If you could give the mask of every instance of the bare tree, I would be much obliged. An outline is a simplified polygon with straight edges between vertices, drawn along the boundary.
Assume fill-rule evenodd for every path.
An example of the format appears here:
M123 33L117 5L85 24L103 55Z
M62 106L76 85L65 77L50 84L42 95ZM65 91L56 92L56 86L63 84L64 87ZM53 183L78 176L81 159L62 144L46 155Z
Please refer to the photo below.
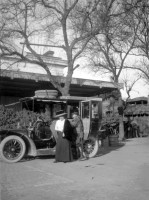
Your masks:
M91 65L94 71L96 72L103 71L104 73L108 73L111 77L116 86L118 86L120 76L122 71L126 66L126 62L128 57L132 50L133 50L136 37L134 33L132 35L132 31L130 28L130 24L131 20L129 14L128 16L123 7L122 0L120 4L119 2L121 1L112 1L112 2L109 8L106 13L105 21L103 22L106 24L102 33L103 34L97 35L91 41L88 46L89 46L89 51L91 56L90 59L92 64ZM120 133L119 138L120 140L124 138L123 117L122 113L121 115L120 113L119 119L120 129L119 127ZM119 90L119 96L118 94L119 102L119 107L123 107L123 103L120 91L120 87ZM110 1L105 1L104 7L108 7Z
M94 13L96 11L97 7L103 0L86 1L74 0L61 0L57 1L53 0L1 0L0 7L0 16L1 20L0 23L0 57L5 58L8 56L16 58L18 62L24 62L33 63L38 65L45 70L51 83L52 83L54 87L60 91L62 95L69 95L69 90L72 78L73 72L80 65L75 65L75 61L82 53L85 49L87 44L93 36L95 36L101 29L100 25L97 27L91 17ZM53 77L49 68L46 63L43 59L41 55L39 55L32 44L32 39L41 37L45 37L46 44L51 44L55 47L55 41L59 48L63 49L66 54L68 70L67 75L64 79L62 84L60 79ZM20 41L24 44L19 49L16 45L16 41ZM32 58L27 56L25 52L26 48L33 56ZM54 40L54 44L52 43Z
M149 60L144 58L143 58L139 65L140 66L136 66L134 67L135 69L140 71L140 74L142 78L146 83L148 86L149 84Z
M125 101L126 104L124 105L127 105L127 103L130 98L130 94L133 90L134 85L141 79L141 76L140 75L133 80L131 78L131 81L127 75L125 77L124 75L122 79L121 79L124 84L124 86L126 90L127 97Z
M134 44L135 50L132 54L137 57L138 63L132 66L128 66L128 68L131 68L139 71L142 77L146 82L148 85L149 83L149 1L147 0L141 0L143 1L137 0L126 0L124 4L125 9L127 13L131 18L131 29L135 30L136 39ZM133 8L131 10L131 12L127 11L131 8L129 7ZM136 28L137 26L137 30Z
M120 16L115 18L118 18L116 19L112 19L107 22L107 25L105 30L99 35L94 37L94 40L91 41L91 44L89 48L90 50L91 55L90 59L92 63L93 70L96 72L103 71L111 75L111 77L115 83L118 83L120 75L123 69L127 66L126 62L129 55L133 49L136 38L134 33L133 35L128 29L130 27L126 27L128 22L128 19Z

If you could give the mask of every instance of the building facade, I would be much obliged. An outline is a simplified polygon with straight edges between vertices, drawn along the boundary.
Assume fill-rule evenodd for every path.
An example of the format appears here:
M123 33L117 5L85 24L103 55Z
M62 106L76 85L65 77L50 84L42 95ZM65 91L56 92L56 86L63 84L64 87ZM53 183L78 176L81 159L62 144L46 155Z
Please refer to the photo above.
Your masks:
M21 62L17 62L17 58L7 57L1 61L0 72L0 104L6 105L18 101L20 98L25 97L34 96L36 90L50 90L55 89L51 83L44 69L37 65L29 63ZM93 96L100 96L100 94L105 94L117 89L117 87L114 83L110 82L102 81L97 81L93 80L76 78L72 78L70 89L70 96L87 96L85 97ZM53 51L49 51L44 54L40 55L49 68L53 76L60 79L63 84L65 78L64 74L64 70L67 66L67 62L64 60L53 55L54 53ZM30 59L33 56L29 53L27 55Z

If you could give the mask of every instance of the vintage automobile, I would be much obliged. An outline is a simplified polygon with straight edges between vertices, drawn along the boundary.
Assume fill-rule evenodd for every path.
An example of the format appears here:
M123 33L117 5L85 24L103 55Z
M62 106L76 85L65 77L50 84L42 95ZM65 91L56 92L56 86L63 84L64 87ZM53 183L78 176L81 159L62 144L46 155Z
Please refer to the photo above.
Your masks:
M93 157L97 154L99 146L98 136L98 132L100 125L102 117L102 99L98 98L83 97L69 96L61 96L59 97L43 95L43 91L40 95L36 92L34 97L28 97L20 99L20 104L23 109L30 110L39 113L42 108L48 105L49 110L52 120L50 123L40 118L31 126L21 129L18 127L17 129L3 130L0 131L0 153L1 159L9 163L13 163L19 161L26 156L32 156L34 157L44 155L55 155L56 147L57 135L54 129L56 120L55 116L57 111L62 109L67 112L67 117L70 121L72 118L72 113L76 108L78 109L82 119L84 127L84 153L89 155L89 157Z

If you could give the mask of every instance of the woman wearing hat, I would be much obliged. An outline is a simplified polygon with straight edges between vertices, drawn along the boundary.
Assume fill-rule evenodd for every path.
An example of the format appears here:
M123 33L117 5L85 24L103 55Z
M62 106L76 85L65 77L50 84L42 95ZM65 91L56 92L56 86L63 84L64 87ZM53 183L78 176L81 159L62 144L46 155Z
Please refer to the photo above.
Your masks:
M56 147L56 151L55 162L71 162L73 159L71 147L71 140L72 128L70 124L69 120L66 119L66 115L68 115L63 111L61 110L56 113L56 117L60 118L56 121L55 128L56 132L57 130L58 138Z

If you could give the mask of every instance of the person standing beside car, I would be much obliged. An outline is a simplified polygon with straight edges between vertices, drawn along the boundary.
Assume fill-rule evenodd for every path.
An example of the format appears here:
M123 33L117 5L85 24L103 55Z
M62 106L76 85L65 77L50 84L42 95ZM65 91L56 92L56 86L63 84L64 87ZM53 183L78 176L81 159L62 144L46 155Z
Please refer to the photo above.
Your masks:
M139 127L137 122L134 118L131 122L133 135L133 139L135 137L140 137L139 131Z
M78 111L74 111L72 114L72 118L73 118L71 122L72 128L73 126L75 133L76 131L77 136L76 141L76 145L79 149L80 153L80 159L86 158L85 157L83 154L83 146L84 134L84 130L83 123L79 115L78 116ZM87 156L86 157L87 159Z
M58 138L57 140L56 149L55 162L64 162L64 163L73 161L73 157L71 148L71 144L72 132L72 128L69 121L66 117L67 114L63 111L61 110L56 113L56 117L60 118L56 121L55 127L55 131L57 131Z

